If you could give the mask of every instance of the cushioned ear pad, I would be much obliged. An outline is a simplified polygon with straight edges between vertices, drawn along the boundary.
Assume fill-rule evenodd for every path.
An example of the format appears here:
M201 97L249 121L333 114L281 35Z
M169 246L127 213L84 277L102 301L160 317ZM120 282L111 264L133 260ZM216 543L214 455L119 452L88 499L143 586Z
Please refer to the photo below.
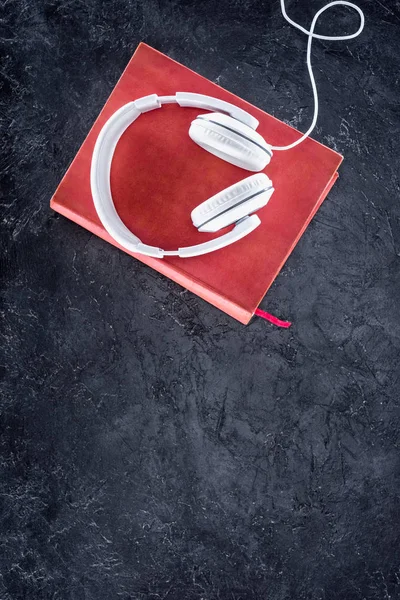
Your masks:
M261 174L253 175L239 182L220 192L201 204L192 211L191 216L193 223L200 231L209 232L214 232L236 222L245 216L253 213L267 204L274 190L272 182L265 174Z
M191 139L208 151L232 164L251 171L262 171L269 162L272 156L272 150L262 137L262 136L248 126L227 115L216 113L199 115L192 123L188 133Z

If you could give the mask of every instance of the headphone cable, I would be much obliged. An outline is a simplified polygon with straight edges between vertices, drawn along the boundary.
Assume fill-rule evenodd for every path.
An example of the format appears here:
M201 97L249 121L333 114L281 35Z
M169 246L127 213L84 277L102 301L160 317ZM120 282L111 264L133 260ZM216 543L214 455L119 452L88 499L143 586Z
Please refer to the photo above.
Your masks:
M282 15L291 25L304 33L308 36L307 53L307 58L306 62L313 92L314 104L314 113L311 125L307 131L296 141L286 146L271 146L272 150L282 151L291 149L303 142L312 132L317 122L319 106L317 89L313 72L311 61L311 55L312 39L317 39L333 41L341 41L351 39L357 37L362 32L365 22L364 14L360 7L352 3L345 0L337 0L329 3L320 9L314 16L309 31L291 19L286 13L285 0L280 0ZM330 8L337 5L347 6L357 11L360 17L360 25L358 30L352 34L341 36L328 36L314 33L316 23L321 14Z

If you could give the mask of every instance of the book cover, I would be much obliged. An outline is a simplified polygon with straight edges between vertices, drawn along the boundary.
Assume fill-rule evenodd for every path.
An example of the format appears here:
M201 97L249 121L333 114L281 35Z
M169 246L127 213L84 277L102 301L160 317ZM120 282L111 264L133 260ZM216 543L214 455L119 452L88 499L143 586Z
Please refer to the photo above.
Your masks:
M257 212L262 222L254 232L231 246L207 255L185 259L170 257L158 259L132 253L136 258L245 324L249 322L261 301L338 176L337 169L343 158L337 153L310 138L290 151L275 153L265 172L273 182L275 191L267 206ZM247 171L226 163L197 146L188 136L191 121L203 111L168 104L160 109L143 114L125 132L116 148L111 171L111 186L116 209L124 223L145 243L169 249L201 243L218 235L199 233L192 224L190 213L202 201L249 175ZM90 164L95 141L103 125L116 110L126 103L149 94L172 95L179 91L197 92L226 100L248 111L261 122L257 130L271 145L286 145L296 140L300 134L294 129L145 44L141 42L51 200L52 208L107 241L119 247L104 229L96 213L90 190Z

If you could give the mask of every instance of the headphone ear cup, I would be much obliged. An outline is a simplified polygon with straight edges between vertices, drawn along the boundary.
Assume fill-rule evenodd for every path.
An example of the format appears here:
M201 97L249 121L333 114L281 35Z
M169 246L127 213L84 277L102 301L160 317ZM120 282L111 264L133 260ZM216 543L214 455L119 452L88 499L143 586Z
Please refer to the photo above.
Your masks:
M247 170L257 172L263 170L272 157L272 151L261 135L250 127L231 117L220 113L212 113L198 116L192 123L189 130L189 135L193 141L204 149L230 163Z
M194 209L191 214L192 221L195 227L202 232L215 232L227 226L232 224L264 207L268 202L274 190L272 182L264 173L248 177L240 182L233 185L207 200Z

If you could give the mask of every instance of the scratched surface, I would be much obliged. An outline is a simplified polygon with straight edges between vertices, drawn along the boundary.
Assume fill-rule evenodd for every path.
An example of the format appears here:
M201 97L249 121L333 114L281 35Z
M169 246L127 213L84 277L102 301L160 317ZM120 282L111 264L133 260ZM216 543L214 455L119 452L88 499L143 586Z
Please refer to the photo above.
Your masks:
M63 218L49 211L50 197L138 43L142 40L260 107L305 131L313 110L305 64L306 39L282 20L278 2L237 1L5 0L0 21L1 216L2 334L0 422L0 600L116 600L355 600L400 599L399 370L400 323L399 84L400 5L398 1L360 1L368 22L363 36L346 43L316 42L312 53L320 93L321 115L314 137L345 155L338 181L261 306L295 323L291 330L277 330L259 318L247 328ZM333 34L356 29L356 15L340 9L334 22L325 14L319 29ZM323 2L290 2L290 14L306 26Z

